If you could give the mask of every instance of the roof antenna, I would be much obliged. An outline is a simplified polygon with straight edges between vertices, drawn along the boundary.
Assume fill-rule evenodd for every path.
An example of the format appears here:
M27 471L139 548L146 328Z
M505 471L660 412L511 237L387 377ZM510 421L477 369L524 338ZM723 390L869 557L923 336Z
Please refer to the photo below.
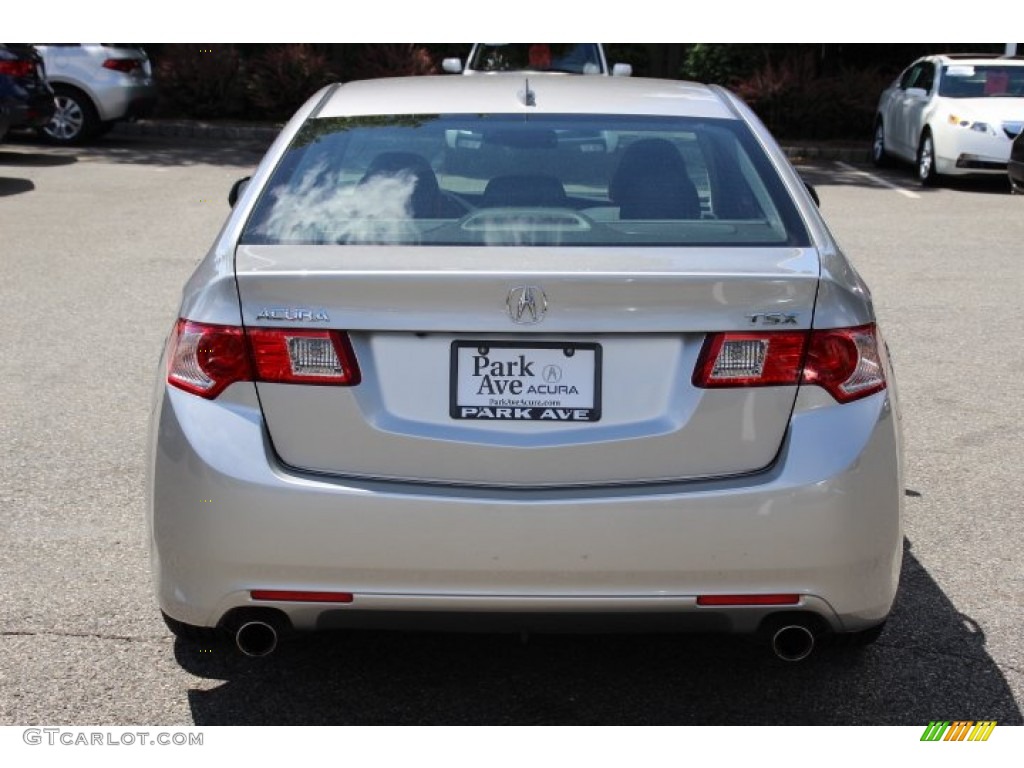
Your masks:
M530 87L528 77L525 80L525 90L517 92L517 95L523 106L532 107L536 106L536 94Z

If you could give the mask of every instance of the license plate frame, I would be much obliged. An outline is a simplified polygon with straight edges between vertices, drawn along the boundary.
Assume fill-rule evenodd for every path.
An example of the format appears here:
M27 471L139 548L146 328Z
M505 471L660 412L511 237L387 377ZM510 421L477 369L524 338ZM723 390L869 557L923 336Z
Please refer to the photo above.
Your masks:
M601 420L602 346L595 342L557 341L505 341L464 339L452 341L450 354L449 415L454 420L493 421L530 421L591 423ZM487 363L478 361L482 355Z

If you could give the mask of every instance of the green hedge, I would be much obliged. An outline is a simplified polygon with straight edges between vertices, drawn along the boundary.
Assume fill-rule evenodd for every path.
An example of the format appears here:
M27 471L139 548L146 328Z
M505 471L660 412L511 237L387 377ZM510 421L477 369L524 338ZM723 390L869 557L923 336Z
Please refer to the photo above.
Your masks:
M759 114L776 136L786 139L870 140L873 115L881 90L914 58L927 53L968 50L1001 53L1003 44L615 44L605 44L609 60L632 63L635 76L669 77L722 84L738 93ZM349 44L147 44L162 96L157 116L282 121L292 114L312 93L330 82L389 76L438 73L444 56L467 57L471 45L452 43L420 44L415 43Z

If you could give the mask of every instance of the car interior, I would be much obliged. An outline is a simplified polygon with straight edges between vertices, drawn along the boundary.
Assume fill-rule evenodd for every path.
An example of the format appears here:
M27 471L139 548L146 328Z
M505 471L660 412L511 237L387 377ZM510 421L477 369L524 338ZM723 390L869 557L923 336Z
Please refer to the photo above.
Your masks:
M352 125L352 119L329 118L317 122L316 136L297 136L248 222L244 243L265 244L280 242L330 242L471 244L475 243L548 244L797 243L801 229L793 210L787 210L775 176L766 169L758 170L735 133L710 121L704 125L669 125L654 119L651 125L604 126L563 116L527 121L511 116L456 116L417 117L414 123ZM303 210L302 221L289 219L289 211Z

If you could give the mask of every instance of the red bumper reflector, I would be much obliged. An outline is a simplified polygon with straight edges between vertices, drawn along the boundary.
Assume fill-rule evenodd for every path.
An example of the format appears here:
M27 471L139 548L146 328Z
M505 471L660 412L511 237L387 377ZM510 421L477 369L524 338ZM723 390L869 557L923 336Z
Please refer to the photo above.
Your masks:
M697 597L697 604L701 606L732 606L755 605L793 605L799 603L800 595L796 594L754 594L752 595L705 595Z
M352 593L340 592L299 591L283 590L252 590L250 593L252 600L288 602L315 602L348 603L354 602Z

